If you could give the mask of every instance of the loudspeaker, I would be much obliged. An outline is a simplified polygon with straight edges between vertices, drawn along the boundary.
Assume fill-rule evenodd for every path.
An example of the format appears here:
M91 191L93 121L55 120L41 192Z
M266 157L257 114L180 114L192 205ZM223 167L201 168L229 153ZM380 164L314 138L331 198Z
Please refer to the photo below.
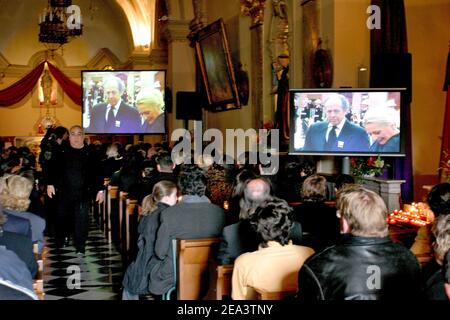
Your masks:
M408 53L383 53L374 55L371 60L370 85L373 88L406 88L405 101L408 105L412 100L412 56Z
M176 95L176 119L185 120L202 120L202 104L200 96L197 92L192 92L178 91Z

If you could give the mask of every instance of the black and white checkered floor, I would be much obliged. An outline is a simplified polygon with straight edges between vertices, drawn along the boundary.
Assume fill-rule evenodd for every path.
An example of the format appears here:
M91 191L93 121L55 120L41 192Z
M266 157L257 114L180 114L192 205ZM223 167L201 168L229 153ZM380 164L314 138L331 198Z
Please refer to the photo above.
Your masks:
M121 298L121 284L123 276L123 270L121 256L112 244L109 244L95 223L91 223L89 235L86 247L86 254L82 257L78 257L73 246L65 247L61 249L57 249L54 243L54 239L47 238L47 247L44 252L44 300L117 300Z

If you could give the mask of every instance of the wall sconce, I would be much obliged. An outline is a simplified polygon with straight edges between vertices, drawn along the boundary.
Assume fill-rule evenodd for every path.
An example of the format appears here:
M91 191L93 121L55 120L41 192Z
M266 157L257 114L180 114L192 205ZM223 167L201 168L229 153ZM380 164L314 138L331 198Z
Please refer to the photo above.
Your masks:
M368 88L369 86L369 71L367 66L363 65L359 65L357 69L357 74L358 88Z

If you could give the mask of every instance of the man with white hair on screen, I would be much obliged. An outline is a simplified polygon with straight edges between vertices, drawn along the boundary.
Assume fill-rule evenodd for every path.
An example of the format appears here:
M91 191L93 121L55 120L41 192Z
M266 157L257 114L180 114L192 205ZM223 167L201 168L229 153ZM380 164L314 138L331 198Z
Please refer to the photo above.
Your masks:
M90 126L86 131L89 133L141 133L140 118L138 111L124 102L121 98L125 90L125 84L119 77L110 77L105 80L104 85L104 91L107 99L107 103L100 103L93 107L90 117Z

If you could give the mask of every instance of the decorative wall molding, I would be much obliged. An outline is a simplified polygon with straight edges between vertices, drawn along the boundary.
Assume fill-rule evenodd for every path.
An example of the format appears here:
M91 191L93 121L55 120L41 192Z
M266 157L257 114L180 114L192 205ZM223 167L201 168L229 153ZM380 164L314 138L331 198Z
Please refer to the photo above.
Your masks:
M149 61L150 65L154 66L154 65L158 66L159 65L163 65L167 66L168 64L168 50L166 49L160 48L156 48L152 50L150 55L149 57Z
M252 27L251 31L251 45L252 61L254 62L251 67L251 92L253 111L253 128L261 128L263 123L263 86L264 82L263 71L264 56L263 47L263 25L257 25Z
M0 52L0 72L4 72L5 76L13 78L17 77L21 77L29 72L43 61L47 60L51 62L61 70L64 74L70 78L80 78L80 72L83 70L101 70L105 68L105 66L111 66L115 69L129 69L134 65L132 56L127 62L121 62L113 52L107 48L102 48L97 53L86 65L74 66L67 66L63 57L55 52L50 58L46 50L36 52L30 59L27 65L11 65L4 56ZM160 61L164 61L163 52L161 52L155 55ZM148 53L145 58L146 64L149 64L151 57Z
M241 13L245 16L249 16L252 20L252 24L251 28L255 27L259 25L262 25L264 21L264 15L266 0L241 0Z
M166 31L166 36L169 43L172 42L178 41L185 42L183 41L188 41L187 37L190 31L189 28L189 21L185 20L169 20Z
M204 0L192 0L192 4L194 12L194 19L190 22L189 26L190 32L188 36L188 38L191 42L192 47L193 45L194 40L195 41L197 33L207 25L207 18L205 5Z
M104 65L109 65L113 67L115 69L122 69L120 68L128 62L122 63L112 51L107 48L101 48L97 53L86 65L86 69L102 69L106 66Z
M272 0L272 10L270 18L269 29L270 27L268 44L269 43L270 58L273 63L277 62L277 57L282 54L290 55L290 28L288 16L288 8L287 4L285 0Z

